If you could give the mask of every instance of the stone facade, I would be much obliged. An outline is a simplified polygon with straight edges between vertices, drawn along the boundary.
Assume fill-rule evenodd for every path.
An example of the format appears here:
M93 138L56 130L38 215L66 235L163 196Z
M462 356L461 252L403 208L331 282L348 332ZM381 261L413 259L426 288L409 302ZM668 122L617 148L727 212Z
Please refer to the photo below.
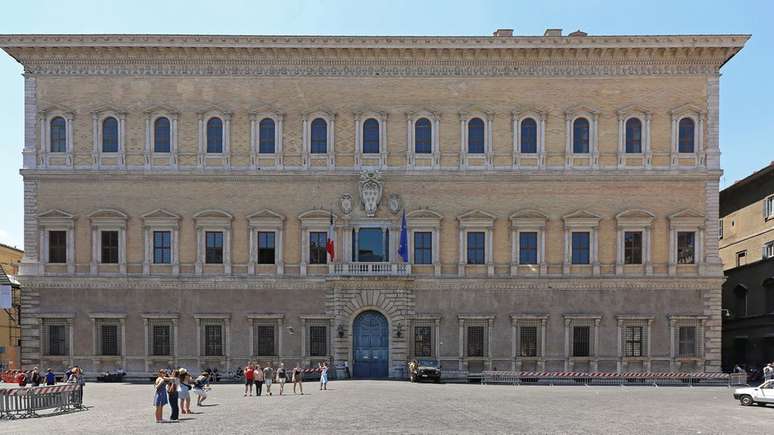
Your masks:
M355 367L369 357L358 343L376 337L386 346L390 377L401 376L409 357L436 357L445 369L633 370L719 370L721 261L717 254L719 157L718 128L719 68L744 46L746 35L691 36L397 37L19 36L0 36L0 46L25 66L25 256L20 276L25 286L23 356L24 365L78 364L95 371L121 366L136 374L169 365L232 369L252 358L312 364L322 359ZM388 328L369 337L359 325L359 313L380 312ZM336 253L333 259L309 246L332 234ZM398 255L403 215L407 219L408 265ZM168 148L157 152L159 118L168 121ZM382 248L364 248L368 236L385 246L382 261L364 261ZM274 249L267 265L259 238L271 232ZM629 148L629 119L640 124L634 152ZM106 144L107 119L115 120L115 148ZM420 138L419 121L425 119L432 133ZM416 251L419 236L427 236L423 252ZM695 128L684 138L683 119ZM534 150L522 145L534 134Z

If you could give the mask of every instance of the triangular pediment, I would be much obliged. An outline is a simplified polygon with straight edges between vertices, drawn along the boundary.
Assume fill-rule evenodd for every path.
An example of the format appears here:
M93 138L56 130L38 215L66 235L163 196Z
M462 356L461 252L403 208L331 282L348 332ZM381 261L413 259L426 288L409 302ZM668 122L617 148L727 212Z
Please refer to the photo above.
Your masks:
M540 219L547 220L548 216L540 211L533 209L524 209L513 212L508 218L512 220L517 219Z
M703 214L695 210L691 209L685 209L668 216L670 220L685 218L704 218Z
M579 210L564 216L563 217L564 220L581 219L591 219L600 220L602 217L596 214L586 210Z
M407 219L435 219L440 220L444 217L439 213L429 209L418 209L407 213Z
M91 219L128 219L128 215L121 211L117 209L112 209L105 208L101 209L98 209L90 213L88 216Z
M646 210L638 209L631 209L620 212L616 216L617 219L637 218L637 219L644 218L648 218L652 219L655 218L655 215Z
M630 114L647 114L651 112L650 108L637 104L631 104L618 109L617 112L619 116L624 116Z
M497 218L495 215L485 211L479 209L475 209L462 214L457 219L461 221L472 220L489 220L493 221Z
M74 215L64 211L60 209L51 209L37 215L38 219L46 218L49 219L74 219Z
M144 219L160 219L179 220L180 216L176 214L166 210L162 209L158 209L151 211L140 216Z
M233 215L223 210L219 209L206 209L198 212L193 215L193 219L212 218L221 218L231 220L233 219Z
M263 209L247 216L247 220L268 219L275 219L281 221L285 221L285 216L268 209Z

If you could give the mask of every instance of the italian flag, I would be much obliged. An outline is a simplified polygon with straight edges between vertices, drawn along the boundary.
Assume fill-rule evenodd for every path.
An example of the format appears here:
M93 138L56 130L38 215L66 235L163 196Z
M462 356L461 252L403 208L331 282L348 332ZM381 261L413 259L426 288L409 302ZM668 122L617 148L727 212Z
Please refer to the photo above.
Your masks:
M330 261L333 262L335 258L334 236L335 234L333 219L333 215L331 212L330 217L330 224L327 236L326 250L329 256Z

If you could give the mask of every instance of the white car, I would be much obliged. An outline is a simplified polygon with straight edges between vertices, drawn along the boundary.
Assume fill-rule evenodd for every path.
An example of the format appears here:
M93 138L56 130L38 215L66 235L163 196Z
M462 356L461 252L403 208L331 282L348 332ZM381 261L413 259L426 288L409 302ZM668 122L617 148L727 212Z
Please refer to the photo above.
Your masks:
M739 388L734 390L734 398L740 401L741 405L745 406L749 406L755 403L761 406L764 406L768 403L774 403L774 380L768 380L757 387Z

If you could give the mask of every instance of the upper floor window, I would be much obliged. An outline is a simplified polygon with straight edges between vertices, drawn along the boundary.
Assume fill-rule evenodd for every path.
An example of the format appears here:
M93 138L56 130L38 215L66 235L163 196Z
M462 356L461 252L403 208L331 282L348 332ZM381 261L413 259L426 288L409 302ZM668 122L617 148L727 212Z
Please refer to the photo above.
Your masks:
M170 152L171 146L171 128L169 119L165 117L159 117L154 122L154 152L159 153L166 153Z
M265 118L259 122L259 154L271 154L275 153L275 123L273 119L269 118Z
M577 118L573 123L573 153L580 154L589 153L590 133L590 126L589 121L585 118Z
M415 124L415 154L428 154L432 153L432 124L430 120L426 118L419 118Z
M537 122L532 118L527 118L521 121L521 125L520 138L521 142L520 147L520 152L526 154L532 154L537 153Z
M538 263L538 232L527 231L529 232L519 232L519 264L528 264L533 265Z
M677 264L695 264L695 232L677 231Z
M380 151L380 140L379 123L376 119L370 118L363 123L363 153L368 154L378 154Z
M763 248L763 256L762 254L763 259L766 259L774 257L774 241L773 241L766 243Z
M625 153L642 153L642 122L637 118L631 118L626 121L625 128Z
M119 263L119 231L109 230L111 231L101 231L101 263L106 264L114 264Z
M50 152L66 152L67 138L67 128L65 119L63 117L57 116L50 121Z
M205 262L208 264L223 264L224 234L225 233L217 231L207 231L205 234Z
M313 232L315 231L309 233L309 264L327 264L327 253L326 249L328 232Z
M207 153L223 153L223 122L220 118L214 117L209 119L207 123L206 148Z
M416 231L414 234L414 264L432 264L432 232L426 231Z
M171 243L171 231L153 231L153 264L171 264L171 254L172 250Z
M693 153L695 149L694 145L695 129L695 124L693 119L685 117L680 120L678 126L678 152L683 153Z
M765 220L769 219L774 218L774 195L768 197L764 200L764 204L763 215Z
M485 124L483 120L479 118L473 118L468 121L468 148L467 152L471 154L484 154L485 150Z
M119 125L117 119L111 116L104 119L102 123L102 153L113 153L118 152Z
M485 264L485 232L478 232L472 231L467 233L467 264Z
M624 264L642 264L643 240L643 231L626 231L624 234Z
M316 154L323 154L327 153L327 145L328 129L327 122L321 118L315 118L311 124L311 153Z
M49 251L48 262L51 263L67 263L67 232L65 231L57 230L48 232Z
M275 264L275 242L276 232L269 232L259 231L257 234L257 260L258 264Z
M572 232L571 240L572 244L571 260L572 264L590 264L590 232Z

